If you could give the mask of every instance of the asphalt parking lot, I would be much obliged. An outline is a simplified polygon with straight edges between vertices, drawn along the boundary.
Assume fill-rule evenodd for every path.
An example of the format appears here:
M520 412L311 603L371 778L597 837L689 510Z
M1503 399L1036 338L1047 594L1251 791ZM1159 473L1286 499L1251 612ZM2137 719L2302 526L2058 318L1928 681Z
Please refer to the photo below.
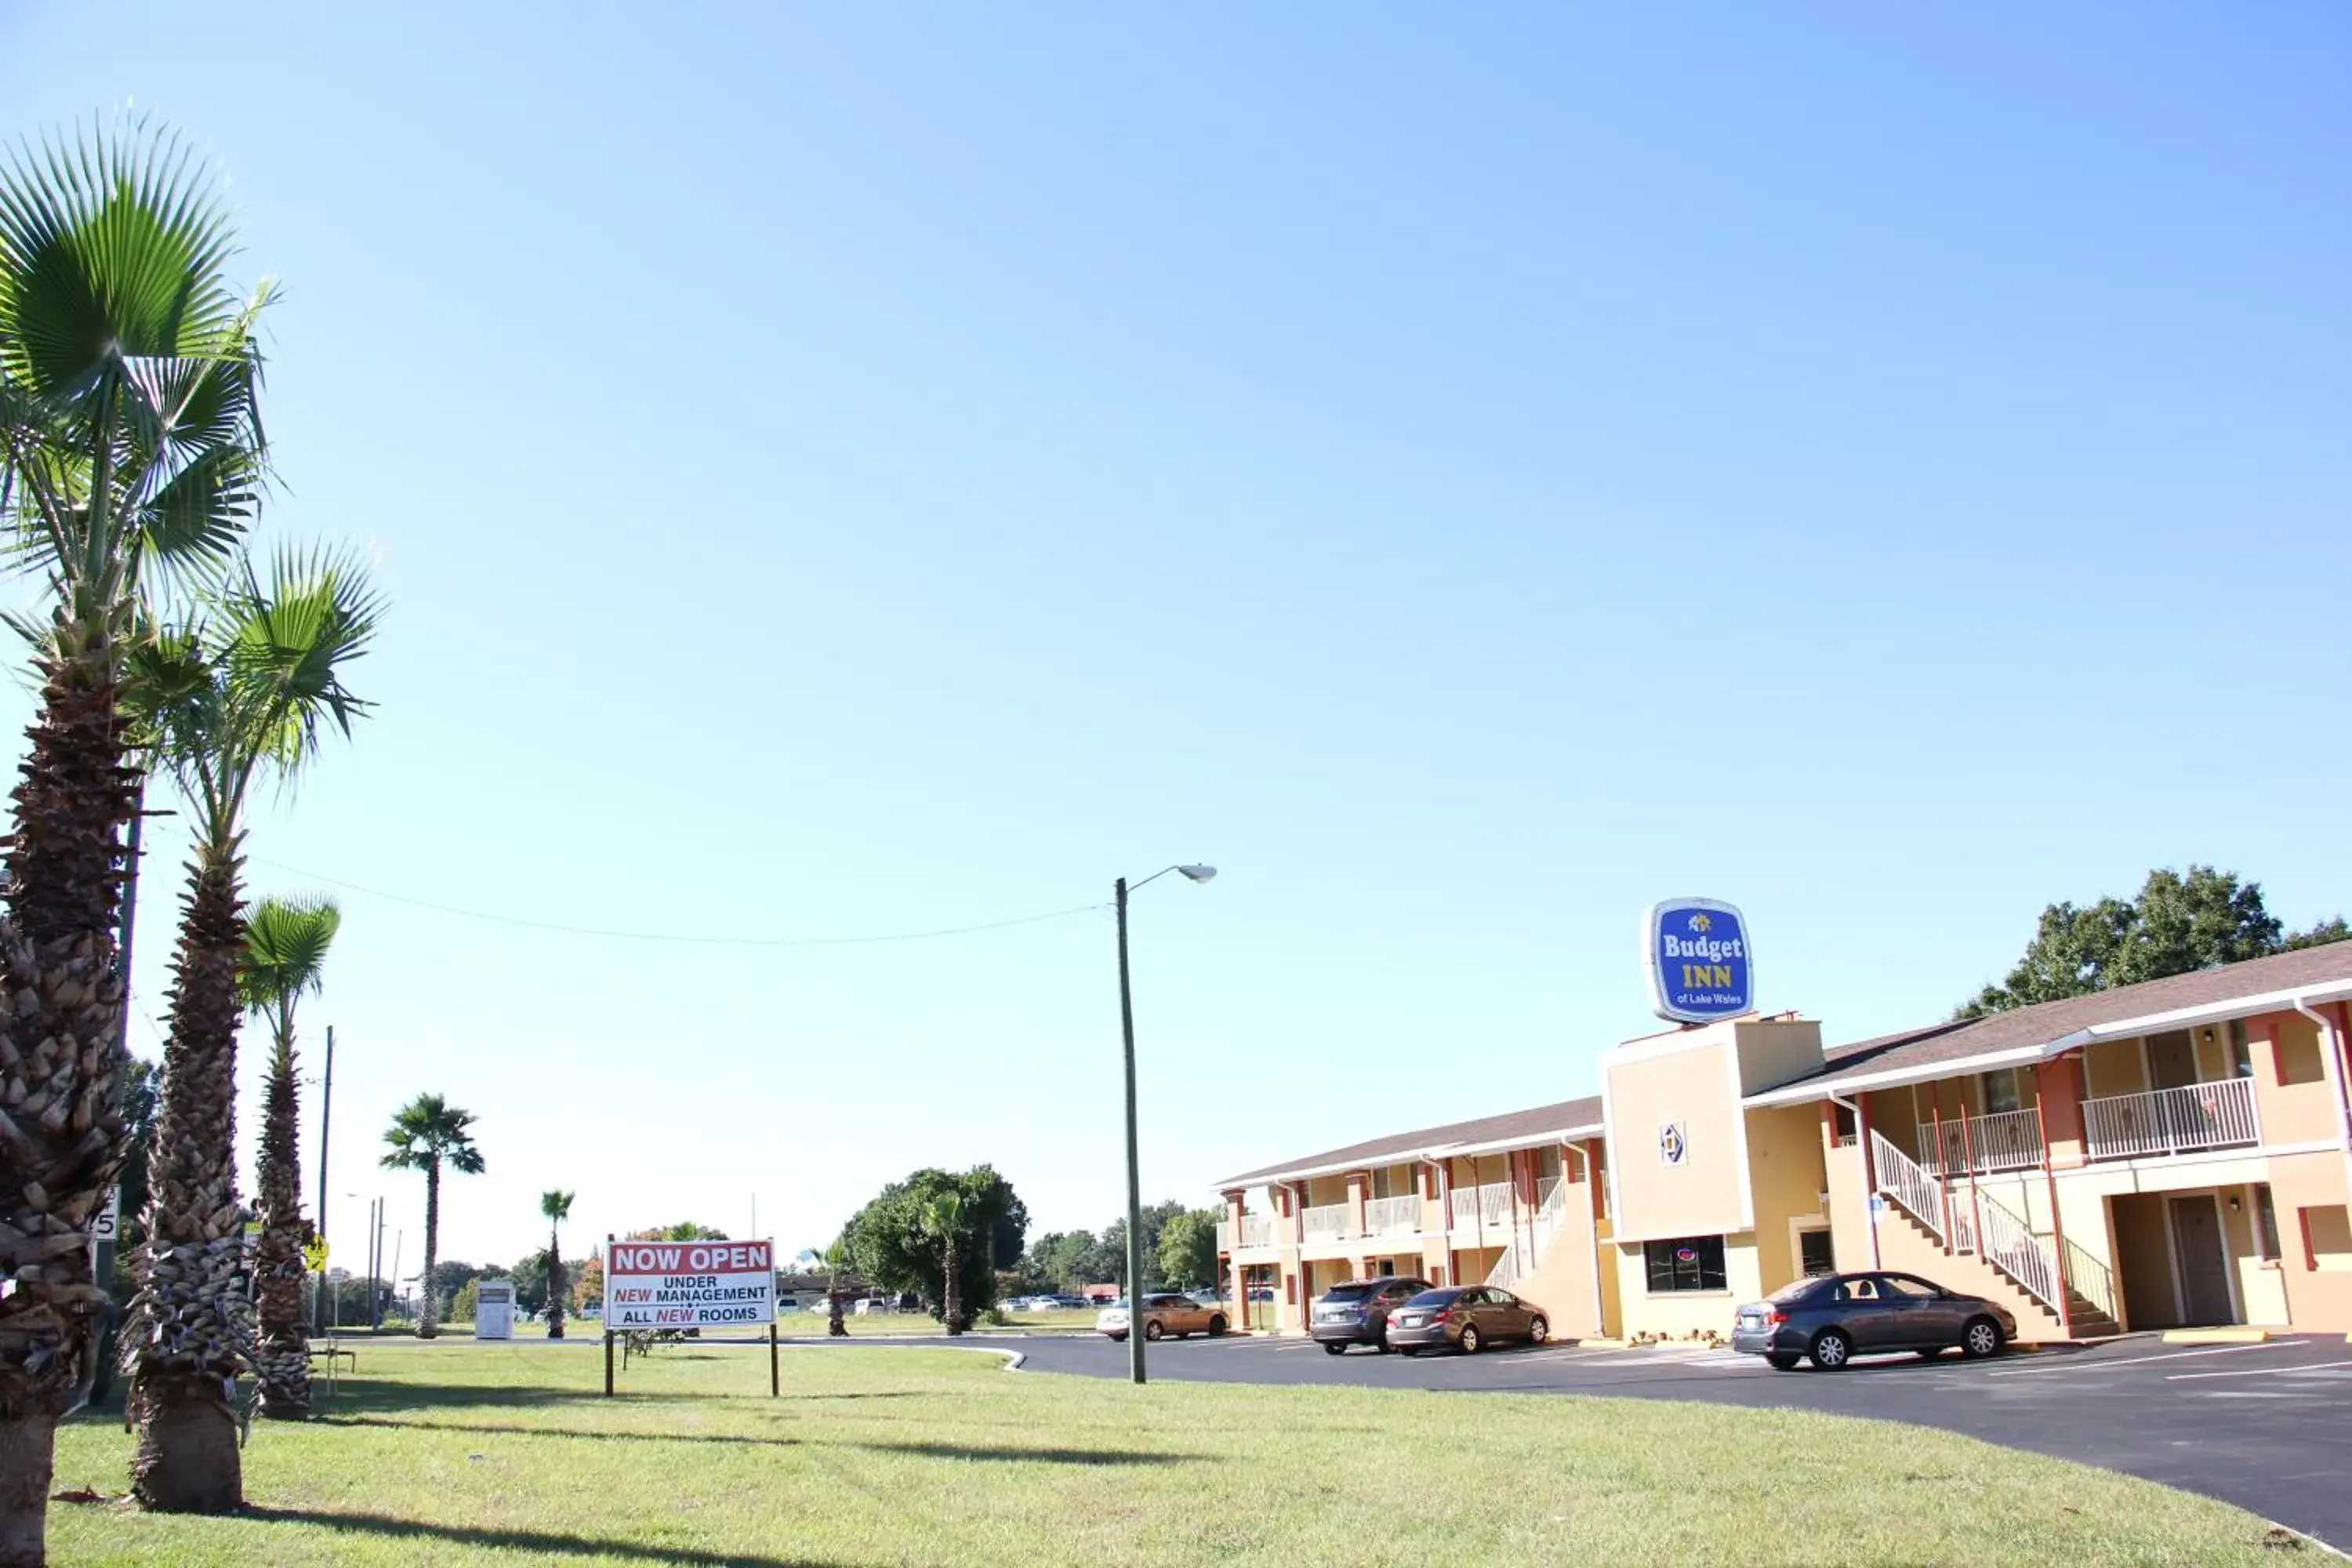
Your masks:
M2118 1470L2221 1499L2345 1550L2352 1550L2352 1344L2333 1335L2282 1338L2253 1345L2172 1346L2151 1335L1974 1363L1958 1357L1858 1360L1848 1371L1774 1373L1756 1357L1690 1347L1603 1351L1568 1345L1408 1359L1358 1351L1335 1358L1307 1341L1252 1337L1157 1343L1149 1350L1150 1375L1165 1379L1699 1400L1906 1421ZM1027 1372L1125 1377L1127 1347L1095 1337L975 1338L968 1342L1020 1350Z

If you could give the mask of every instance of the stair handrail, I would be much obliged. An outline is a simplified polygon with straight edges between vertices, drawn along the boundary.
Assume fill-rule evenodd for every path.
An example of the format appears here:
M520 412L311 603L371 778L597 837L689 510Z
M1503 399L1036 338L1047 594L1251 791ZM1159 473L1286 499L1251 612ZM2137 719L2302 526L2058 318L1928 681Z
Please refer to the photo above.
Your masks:
M1979 1239L1978 1256L2003 1273L2054 1311L2062 1312L2063 1286L2056 1258L2027 1222L1979 1187L1976 1198L1984 1216L1983 1234Z
M1940 1241L1944 1235L1941 1216L1940 1184L1921 1165L1891 1142L1874 1128L1869 1135L1877 1190L1890 1196Z
M2112 1272L2108 1266L2071 1238L2063 1242L2067 1282L2073 1291L2110 1321L2119 1324Z

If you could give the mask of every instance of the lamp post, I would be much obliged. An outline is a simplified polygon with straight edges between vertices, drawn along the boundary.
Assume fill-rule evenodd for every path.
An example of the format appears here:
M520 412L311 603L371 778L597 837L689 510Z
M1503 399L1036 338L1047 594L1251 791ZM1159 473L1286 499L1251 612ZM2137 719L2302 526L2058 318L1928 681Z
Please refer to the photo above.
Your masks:
M1147 1382L1142 1299L1143 1260L1137 1113L1136 1066L1128 938L1128 904L1130 892L1173 870L1198 885L1215 877L1215 867L1204 864L1169 866L1130 886L1124 878L1115 882L1118 964L1125 1079L1125 1117L1128 1212L1127 1229L1127 1292L1129 1306L1129 1357L1131 1381L1139 1385Z

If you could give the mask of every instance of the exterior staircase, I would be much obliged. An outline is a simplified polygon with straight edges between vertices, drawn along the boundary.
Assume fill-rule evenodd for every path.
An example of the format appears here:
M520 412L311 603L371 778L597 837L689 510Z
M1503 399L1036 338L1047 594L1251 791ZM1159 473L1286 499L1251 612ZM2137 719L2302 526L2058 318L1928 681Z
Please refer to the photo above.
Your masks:
M1885 1267L1920 1274L1992 1300L2012 1303L2022 1338L2036 1341L2099 1338L2119 1332L2111 1273L2104 1264L2071 1242L2060 1250L2032 1230L2028 1223L1981 1188L1971 1193L1965 1178L1947 1178L1929 1173L1874 1131L1870 1138L1876 1188L1905 1224L1879 1228L1881 1260ZM1982 1215L1982 1235L1979 1236L1976 1215Z
M1540 1188L1538 1202L1523 1230L1515 1225L1513 1238L1504 1249L1483 1283L1500 1289L1509 1289L1535 1273L1556 1237L1564 1208L1565 1194L1562 1178L1554 1175Z

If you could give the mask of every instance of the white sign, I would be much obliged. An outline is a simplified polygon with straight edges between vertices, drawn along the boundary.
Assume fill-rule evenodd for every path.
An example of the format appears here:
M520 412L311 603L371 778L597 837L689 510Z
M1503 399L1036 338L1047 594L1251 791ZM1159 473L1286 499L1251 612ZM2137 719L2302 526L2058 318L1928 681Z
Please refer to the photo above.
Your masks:
M475 1338L484 1340L509 1340L512 1338L513 1284L508 1280L483 1279L476 1282L477 1297Z
M119 1240L121 1190L119 1186L110 1192L106 1204L91 1224L89 1234L93 1245L113 1244Z
M772 1242L761 1241L613 1242L605 1263L604 1324L609 1331L694 1329L771 1324L776 1317Z

